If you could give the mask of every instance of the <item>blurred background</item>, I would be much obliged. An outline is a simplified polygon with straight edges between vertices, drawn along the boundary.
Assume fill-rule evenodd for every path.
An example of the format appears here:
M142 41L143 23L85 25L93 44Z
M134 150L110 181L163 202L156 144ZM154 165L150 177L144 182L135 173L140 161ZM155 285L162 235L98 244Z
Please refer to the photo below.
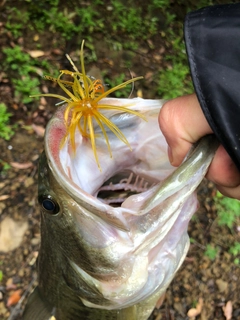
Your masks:
M68 54L80 69L79 57L81 42L85 39L84 54L86 72L98 79L102 79L107 89L138 75L145 78L115 93L115 97L139 97L156 99L163 98L167 99L193 92L183 39L183 21L187 12L209 5L226 3L229 1L189 0L184 1L166 0L92 0L81 1L47 0L43 1L33 0L0 0L0 206L0 319L7 320L21 319L21 312L27 297L36 283L36 273L35 266L40 240L39 220L40 216L37 201L37 165L39 156L43 149L43 139L45 126L56 109L56 98L31 98L30 95L44 93L61 93L56 83L43 79L44 75L56 77L60 69L72 70L71 65L64 54ZM199 189L200 208L193 218L189 227L191 246L185 262L167 291L165 299L160 309L154 311L150 319L154 320L213 319L240 319L240 205L238 201L225 198L218 194L211 183L204 181Z

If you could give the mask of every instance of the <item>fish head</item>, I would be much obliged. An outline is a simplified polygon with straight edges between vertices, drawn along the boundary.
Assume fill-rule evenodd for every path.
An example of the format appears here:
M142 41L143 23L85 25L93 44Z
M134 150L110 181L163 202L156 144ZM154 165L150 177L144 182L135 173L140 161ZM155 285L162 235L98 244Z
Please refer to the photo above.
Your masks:
M101 103L117 106L124 105L142 114L146 121L135 115L115 110L103 110L104 116L120 129L129 142L125 145L109 128L105 129L111 149L109 155L109 147L99 128L98 123L93 124L98 161L97 163L89 137L85 137L76 130L74 149L66 132L64 113L66 106L59 108L47 126L45 138L45 152L41 158L39 166L39 200L42 216L42 239L38 265L39 271L39 289L55 307L60 304L60 296L67 292L70 297L74 296L86 306L95 308L116 309L132 306L156 294L156 300L164 292L185 258L189 244L187 230L188 222L199 205L194 191L203 178L214 153L213 143L206 142L197 153L193 152L183 165L176 172L169 162L167 154L167 144L158 126L158 115L164 100L116 99L105 98Z

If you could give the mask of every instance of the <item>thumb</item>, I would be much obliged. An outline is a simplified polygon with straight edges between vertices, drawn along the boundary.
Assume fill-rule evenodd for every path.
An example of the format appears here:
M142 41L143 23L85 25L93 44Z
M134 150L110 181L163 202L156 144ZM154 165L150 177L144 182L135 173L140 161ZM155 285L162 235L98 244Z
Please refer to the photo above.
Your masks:
M212 131L202 111L196 96L195 93L191 95L185 96L173 99L166 102L162 108L159 115L159 122L160 128L164 135L169 146L169 159L172 165L176 166L180 165L193 143L194 143L207 134L211 134Z

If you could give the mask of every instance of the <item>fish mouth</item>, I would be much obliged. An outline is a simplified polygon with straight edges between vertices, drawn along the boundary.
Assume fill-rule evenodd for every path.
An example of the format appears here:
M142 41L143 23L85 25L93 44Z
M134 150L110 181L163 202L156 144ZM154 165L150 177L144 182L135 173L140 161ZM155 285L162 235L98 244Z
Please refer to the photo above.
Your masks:
M121 206L124 201L129 197L146 191L150 188L156 185L160 181L153 181L153 179L147 179L130 171L122 171L111 177L106 181L103 184L98 190L96 194L97 198L104 203L109 205L113 207L117 207Z
M125 103L130 104L137 112L142 112L147 119L147 123L133 115L123 115L113 111L105 115L118 125L128 139L131 149L116 138L114 134L108 132L112 150L112 159L109 155L105 141L97 133L96 144L101 171L95 161L90 142L76 133L75 139L76 145L75 155L68 142L61 148L61 142L66 133L65 123L63 118L64 106L59 109L49 123L46 131L45 142L45 150L49 167L58 183L65 191L81 208L80 216L72 214L77 231L81 230L81 236L87 244L89 261L95 262L91 275L82 265L71 260L72 266L76 272L81 277L81 269L87 272L89 280L96 284L102 296L109 301L108 309L121 308L135 304L147 298L156 293L160 295L164 292L183 261L188 249L189 243L187 232L187 227L193 213L197 210L198 202L194 191L203 178L216 149L208 140L194 150L183 164L176 170L170 165L167 154L167 145L158 125L158 115L163 102L156 100L130 100L126 99ZM98 256L101 251L102 256L108 263L99 266ZM92 304L82 299L85 305L101 308L101 304ZM108 200L114 193L113 202ZM122 191L126 193L122 199ZM111 104L116 102L111 98Z
M167 154L167 145L159 128L157 119L161 104L159 100L147 100L151 107L151 111L145 106L146 100L138 99L133 103L134 99L114 99L106 98L102 103L117 104L125 104L140 112L147 118L147 122L134 115L122 114L117 111L106 111L105 115L121 129L129 142L131 149L116 137L111 131L107 131L112 150L112 157L110 157L107 149L107 145L100 135L96 125L96 143L98 155L101 166L101 172L96 164L89 139L83 138L77 131L75 136L76 146L76 152L74 154L70 144L66 143L61 149L61 144L63 137L67 134L63 117L65 106L60 107L47 126L45 140L45 149L49 164L55 177L60 185L65 189L68 194L87 208L91 207L92 211L109 223L123 230L129 230L127 223L123 215L115 214L111 207L121 207L122 211L137 215L142 202L138 194L145 194L155 185L164 179L175 169L170 165ZM135 202L134 206L129 205L129 196Z

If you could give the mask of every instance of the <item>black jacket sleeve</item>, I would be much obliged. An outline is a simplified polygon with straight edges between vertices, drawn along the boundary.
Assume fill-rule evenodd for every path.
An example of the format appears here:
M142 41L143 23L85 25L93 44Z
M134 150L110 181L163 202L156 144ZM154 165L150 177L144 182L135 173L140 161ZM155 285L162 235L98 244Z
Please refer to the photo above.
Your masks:
M203 8L197 11L189 13L186 17L185 21L184 30L185 41L190 67L192 77L196 93L202 109L212 129L235 163L240 171L240 3L235 4L221 5Z

